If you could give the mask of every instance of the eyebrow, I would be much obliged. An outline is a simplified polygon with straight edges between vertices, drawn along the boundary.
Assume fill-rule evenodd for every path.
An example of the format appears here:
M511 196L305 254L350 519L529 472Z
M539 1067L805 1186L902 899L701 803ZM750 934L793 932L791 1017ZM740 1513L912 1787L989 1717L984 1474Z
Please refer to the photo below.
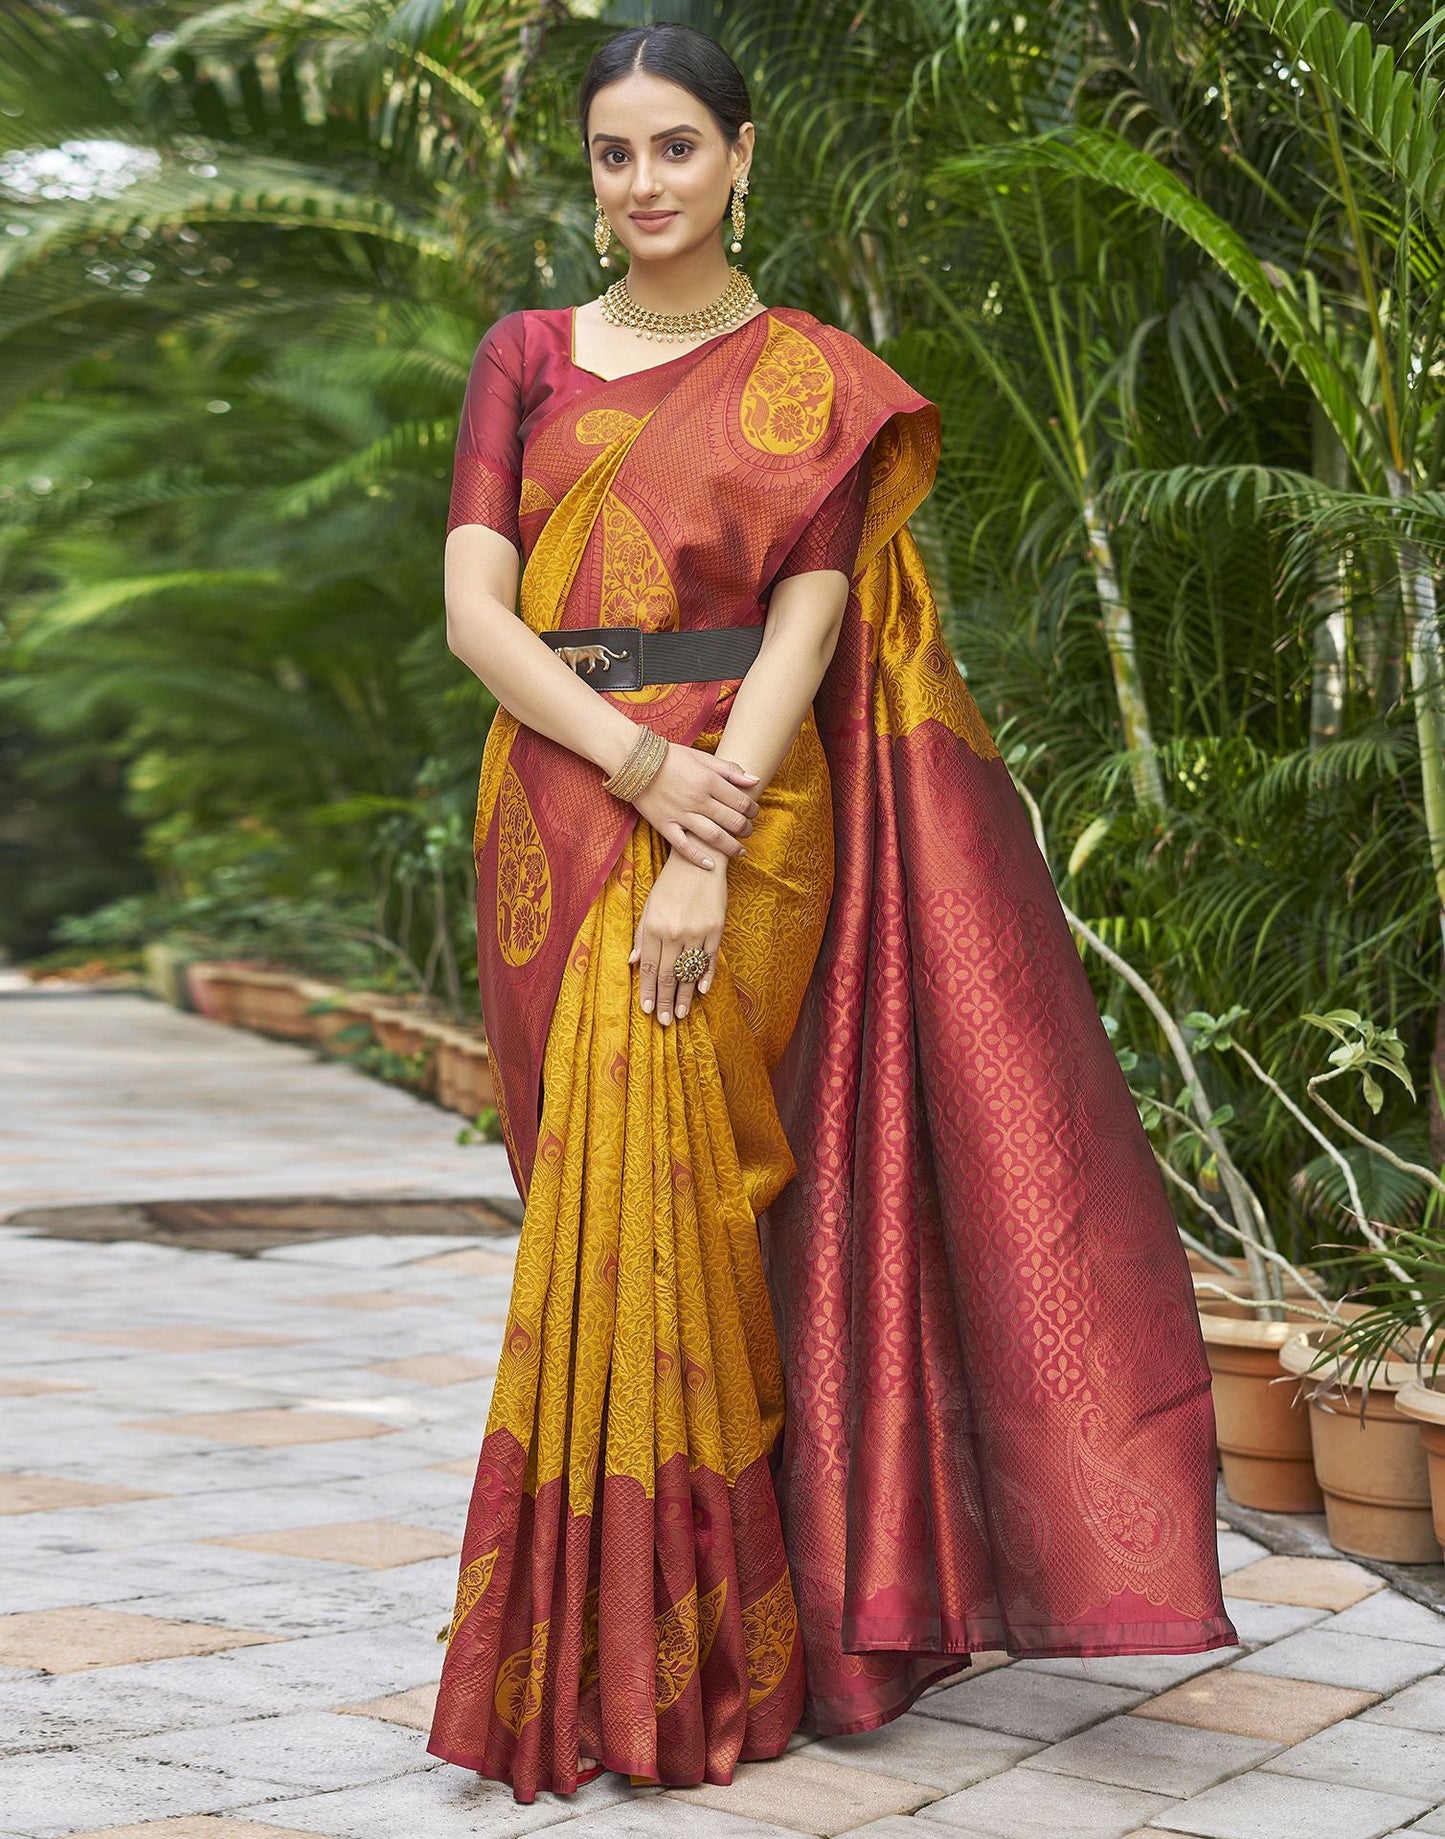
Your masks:
M649 137L653 143L667 140L684 133L700 135L701 130L689 124L681 124ZM609 142L630 145L626 137L599 132L591 137L592 143Z

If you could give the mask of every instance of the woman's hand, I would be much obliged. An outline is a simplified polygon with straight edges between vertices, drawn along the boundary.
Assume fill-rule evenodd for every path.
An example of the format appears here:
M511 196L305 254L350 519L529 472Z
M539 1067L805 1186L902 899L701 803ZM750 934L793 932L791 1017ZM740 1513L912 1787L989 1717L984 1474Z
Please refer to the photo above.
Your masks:
M672 850L700 869L714 870L716 855L728 856L742 853L741 839L751 833L758 806L750 788L757 784L759 776L742 768L737 762L672 742L660 770L633 802L636 809L669 844Z
M726 915L727 887L725 867L702 869L674 851L663 866L646 897L629 963L640 965L640 999L644 1013L656 1012L661 1025L686 1015L694 988L705 994L711 982ZM709 967L700 979L678 982L672 966L683 949L700 944L710 955Z

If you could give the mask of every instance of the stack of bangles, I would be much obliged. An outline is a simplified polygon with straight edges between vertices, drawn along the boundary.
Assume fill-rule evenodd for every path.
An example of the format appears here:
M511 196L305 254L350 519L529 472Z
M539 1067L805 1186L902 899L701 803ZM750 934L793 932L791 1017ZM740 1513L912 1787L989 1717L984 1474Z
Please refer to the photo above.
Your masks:
M631 802L650 784L666 760L669 744L665 738L645 724L639 724L639 733L628 755L616 771L602 780L603 788L621 800Z

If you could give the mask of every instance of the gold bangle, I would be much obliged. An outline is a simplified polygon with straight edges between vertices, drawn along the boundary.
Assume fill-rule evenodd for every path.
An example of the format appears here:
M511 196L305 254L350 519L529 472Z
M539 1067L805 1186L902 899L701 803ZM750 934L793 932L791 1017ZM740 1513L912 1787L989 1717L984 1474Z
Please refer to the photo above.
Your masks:
M630 803L636 800L657 775L666 759L669 745L664 738L649 729L648 746L639 760L623 794Z
M625 801L640 776L640 769L647 752L646 734L642 731L637 737L625 760L616 773L604 780L604 788L615 796Z
M629 753L617 770L602 780L603 788L624 802L630 802L650 784L666 759L669 745L666 739L645 724L639 724L640 731Z

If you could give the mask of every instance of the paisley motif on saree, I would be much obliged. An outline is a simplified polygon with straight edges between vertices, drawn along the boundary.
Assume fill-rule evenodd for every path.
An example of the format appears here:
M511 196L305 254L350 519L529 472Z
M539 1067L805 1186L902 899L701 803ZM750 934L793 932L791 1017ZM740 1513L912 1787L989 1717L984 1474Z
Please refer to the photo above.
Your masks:
M781 561L847 469L871 448L869 493L843 633L811 713L765 796L747 856L729 870L728 922L712 991L666 1031L639 1013L626 956L665 846L584 760L498 712L484 754L477 820L479 970L509 1158L527 1204L505 1344L476 1480L431 1750L533 1794L575 1785L580 1757L669 1784L730 1780L738 1759L778 1754L798 1721L835 1733L883 1724L977 1648L1043 1654L1197 1651L1233 1643L1215 1562L1210 1385L1182 1251L1144 1135L1009 776L953 663L906 519L930 487L938 457L937 411L860 344L799 311L773 310L682 360L586 392L557 409L529 440L522 490L522 615L535 630L615 623L692 627L756 622ZM613 695L673 741L716 747L733 686L703 683Z

